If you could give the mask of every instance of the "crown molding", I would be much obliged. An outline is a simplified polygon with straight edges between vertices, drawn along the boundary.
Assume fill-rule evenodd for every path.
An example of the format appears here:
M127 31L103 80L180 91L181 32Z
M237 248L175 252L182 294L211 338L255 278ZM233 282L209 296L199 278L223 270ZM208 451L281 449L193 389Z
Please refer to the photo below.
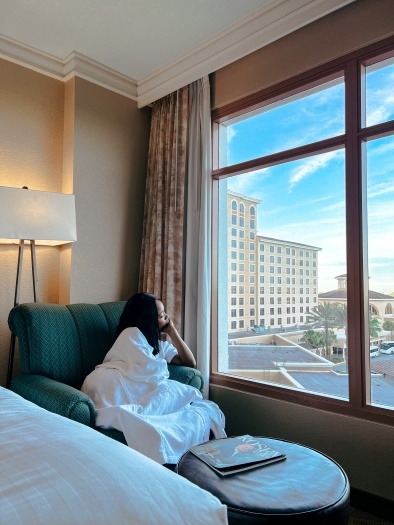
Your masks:
M97 62L75 51L63 60L30 47L4 36L0 35L0 58L4 59L64 82L75 76L82 78L129 98L137 101L137 81Z
M155 71L151 74L139 80L133 79L99 63L75 51L65 58L61 59L20 43L7 37L0 35L0 57L64 82L75 76L82 78L129 98L138 101L138 106L143 107L168 94L247 55L254 51L356 0L273 0L261 9L244 18L224 31Z
M147 76L138 81L138 105L142 107L182 87L235 61L306 25L356 0L273 0L270 3L204 43Z
M65 81L74 76L79 77L94 83L133 100L137 100L137 81L110 68L106 67L99 63L85 56L74 51L64 60L64 76L63 80Z

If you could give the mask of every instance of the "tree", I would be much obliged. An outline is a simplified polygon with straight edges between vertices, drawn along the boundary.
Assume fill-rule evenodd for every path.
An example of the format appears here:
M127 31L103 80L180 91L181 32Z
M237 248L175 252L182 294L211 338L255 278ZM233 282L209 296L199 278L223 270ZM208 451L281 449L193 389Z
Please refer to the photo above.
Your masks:
M371 338L377 338L379 335L381 331L381 327L379 318L375 317L372 317L371 313L369 313L369 333Z
M390 321L385 321L382 326L383 328L383 330L393 332L394 330L394 322Z
M320 303L317 306L313 307L309 314L309 318L318 323L324 328L324 334L325 356L327 357L329 354L329 347L333 338L334 333L333 333L332 329L337 326L337 317L338 305L333 304L328 302ZM331 329L332 334L328 333Z
M304 334L301 340L310 344L316 347L316 348L323 347L324 345L324 334L320 332L313 330L307 330Z

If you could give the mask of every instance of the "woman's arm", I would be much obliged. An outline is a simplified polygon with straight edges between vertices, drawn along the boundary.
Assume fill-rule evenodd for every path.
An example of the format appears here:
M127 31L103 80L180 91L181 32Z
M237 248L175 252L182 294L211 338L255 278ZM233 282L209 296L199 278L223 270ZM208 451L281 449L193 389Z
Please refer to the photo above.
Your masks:
M164 330L167 335L171 338L172 343L178 352L178 354L171 360L171 364L181 365L196 368L196 362L194 356L189 348L180 336L173 323L170 318L169 321Z

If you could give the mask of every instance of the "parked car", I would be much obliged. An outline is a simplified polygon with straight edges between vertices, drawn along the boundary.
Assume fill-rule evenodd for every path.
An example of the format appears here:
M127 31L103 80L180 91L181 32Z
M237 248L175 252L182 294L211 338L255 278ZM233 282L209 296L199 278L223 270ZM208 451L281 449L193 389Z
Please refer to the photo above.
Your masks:
M394 354L394 341L387 341L380 346L380 352L386 354Z
M370 358L375 357L379 355L379 347L377 346L371 346L370 349Z

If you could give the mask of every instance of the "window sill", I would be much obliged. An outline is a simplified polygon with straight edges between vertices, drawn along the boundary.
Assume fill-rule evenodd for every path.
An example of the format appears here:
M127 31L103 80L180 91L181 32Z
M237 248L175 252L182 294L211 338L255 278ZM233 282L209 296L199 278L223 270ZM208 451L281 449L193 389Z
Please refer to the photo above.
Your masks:
M387 409L380 407L368 405L360 406L355 406L349 401L342 399L322 396L314 393L297 391L290 388L280 387L270 384L216 372L212 372L210 376L210 384L212 385L230 388L237 391L261 396L292 403L342 415L353 417L387 425L394 426L394 410Z

